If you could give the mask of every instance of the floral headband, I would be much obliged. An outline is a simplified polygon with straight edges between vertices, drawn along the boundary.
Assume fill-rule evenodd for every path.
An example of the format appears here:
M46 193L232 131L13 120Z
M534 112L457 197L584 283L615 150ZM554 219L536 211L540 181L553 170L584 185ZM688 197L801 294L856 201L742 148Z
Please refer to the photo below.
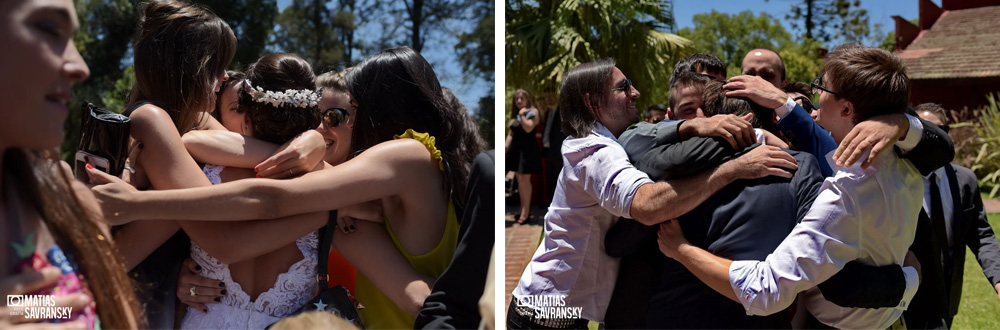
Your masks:
M283 92L279 91L278 92L267 90L266 92L261 86L253 87L250 80L243 80L244 90L252 97L253 101L261 103L270 103L273 107L278 107L284 104L290 105L294 107L304 108L317 106L320 99L322 98L320 94L313 90L304 89L298 90L288 89Z

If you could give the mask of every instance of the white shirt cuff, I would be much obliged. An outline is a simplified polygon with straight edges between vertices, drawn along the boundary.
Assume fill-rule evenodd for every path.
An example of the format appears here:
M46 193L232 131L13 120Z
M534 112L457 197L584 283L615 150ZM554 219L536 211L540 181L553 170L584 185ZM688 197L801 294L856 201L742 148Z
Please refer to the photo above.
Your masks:
M791 97L788 97L785 103L774 110L778 117L783 119L794 109L797 104Z
M919 142L922 136L923 130L923 126L921 122L918 118L904 113L909 122L909 129L904 139L896 142L896 145L900 150L904 154L913 149Z
M756 297L754 290L750 288L752 281L748 281L748 273L753 270L755 265L758 261L745 260L741 261L734 260L730 265L729 274L729 280L731 287L748 315L761 315L752 309L751 301Z
M910 302L914 296L919 286L919 276L916 269L913 267L907 266L902 268L906 282L906 288L903 295L902 299L897 307L903 309L908 308Z

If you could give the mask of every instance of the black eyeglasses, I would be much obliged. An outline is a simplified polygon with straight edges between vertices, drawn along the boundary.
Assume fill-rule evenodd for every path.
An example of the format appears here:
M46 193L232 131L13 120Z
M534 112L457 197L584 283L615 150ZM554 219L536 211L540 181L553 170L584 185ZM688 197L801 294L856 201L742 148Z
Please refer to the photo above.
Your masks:
M623 91L627 94L630 92L632 87L634 87L634 86L631 80L626 78L622 81L621 86L611 89L614 91Z
M346 121L349 114L346 109L335 107L322 110L322 114L323 122L326 128L331 128L338 127L342 123Z
M816 78L812 81L811 85L813 95L818 94L819 90L836 95L837 93L822 86L823 80L822 82L822 78L825 73L821 74Z

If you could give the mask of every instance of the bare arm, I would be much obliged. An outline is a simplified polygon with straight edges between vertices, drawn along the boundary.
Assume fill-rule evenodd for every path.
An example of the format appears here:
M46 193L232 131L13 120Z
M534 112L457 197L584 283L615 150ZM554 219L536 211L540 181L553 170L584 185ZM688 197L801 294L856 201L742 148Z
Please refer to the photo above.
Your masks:
M533 132L537 125L538 125L540 116L539 115L537 109L531 108L522 108L519 112L518 120L519 120L521 124L521 128L526 132ZM528 117L533 111L534 115L529 118Z
M188 131L182 138L185 147L194 159L207 163L244 168L254 168L258 169L262 177L277 178L286 178L298 174L304 173L317 167L321 162L326 148L324 139L316 130L309 130L283 145L278 145L233 132L216 130Z
M110 217L113 222L122 223L140 219L182 218L200 220L233 220L268 219L297 214L330 210L398 194L405 187L412 187L424 170L424 166L430 161L430 155L419 141L408 139L385 142L338 166L306 174L297 178L286 180L248 179L200 188L163 191L151 191L139 192L127 184L96 171L89 171L93 179L105 182L115 182L91 188L101 202L102 210L120 210L119 215ZM228 212L216 212L224 208Z
M353 265L369 279L376 287L399 307L411 315L415 315L422 307L425 299L430 293L435 279L416 273L392 242L382 225L369 222L359 222L357 231L348 235L335 231L334 245L339 252Z
M156 189L171 189L209 185L208 181L197 167L197 165L180 145L180 137L168 114L164 110L152 105L145 105L132 112L132 138L144 144L143 152L139 153L136 163L143 168L152 186ZM166 221L155 221L132 223L122 226L115 235L115 241L126 260L126 267L130 269L139 263L174 234L180 228L173 218L162 218ZM119 209L104 209L105 218L112 219Z
M744 155L710 170L703 171L691 176L640 186L636 192L631 205L630 214L632 218L646 225L653 225L668 219L676 218L692 210L723 187L739 179L754 179L771 175L790 178L792 174L780 168L794 169L798 168L793 157L779 148L771 146L760 146Z

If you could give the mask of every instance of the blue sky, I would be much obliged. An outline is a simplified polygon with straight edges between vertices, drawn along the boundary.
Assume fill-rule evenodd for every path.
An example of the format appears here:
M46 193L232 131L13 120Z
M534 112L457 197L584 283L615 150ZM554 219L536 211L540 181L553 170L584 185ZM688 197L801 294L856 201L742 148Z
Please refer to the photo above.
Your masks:
M780 20L783 26L794 35L800 35L801 31L792 30L790 25L785 20L785 16L795 2L800 4L801 0L772 0L768 1L760 0L679 0L674 2L674 16L679 30L685 27L693 27L692 18L695 14L707 13L714 9L719 12L735 14L745 10L750 10L755 13L766 12L774 18ZM895 24L891 17L897 15L909 20L918 17L918 0L861 0L861 8L868 10L869 24L881 23L883 32L895 31ZM934 3L940 6L941 0L933 0Z
M478 107L479 98L494 90L493 85L480 79L464 78L464 74L460 65L457 61L457 56L454 51L457 40L449 38L443 42L427 40L421 53L432 66L439 78L443 87L449 87L473 114ZM380 27L372 26L378 24L367 24L360 27L356 32L355 39L367 39L366 35L382 35L379 31ZM447 26L449 32L470 30L472 27L456 26ZM291 4L292 0L277 0L279 11ZM355 51L354 60L358 61L372 54L359 54ZM336 2L331 1L327 7L335 6ZM501 59L497 59L497 63L502 63Z

